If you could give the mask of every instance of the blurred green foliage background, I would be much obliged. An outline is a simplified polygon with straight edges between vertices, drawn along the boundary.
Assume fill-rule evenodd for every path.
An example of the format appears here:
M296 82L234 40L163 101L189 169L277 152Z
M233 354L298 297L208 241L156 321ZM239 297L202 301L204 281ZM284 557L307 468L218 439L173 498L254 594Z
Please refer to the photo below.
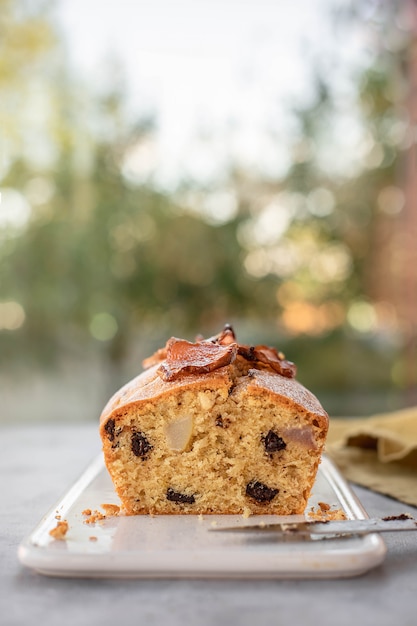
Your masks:
M411 2L329 2L329 17L342 43L360 28L365 44L364 63L350 72L354 96L343 98L334 89L337 67L332 69L329 59L315 58L311 71L313 95L304 103L288 103L294 127L285 149L289 164L284 174L245 167L231 159L218 178L205 184L186 176L168 190L159 184L150 163L159 121L151 115L131 116L118 70L109 67L108 89L99 91L79 82L69 68L65 48L50 3L0 0L0 116L1 138L0 189L0 383L3 420L48 419L96 419L105 401L120 385L141 370L141 361L173 334L191 339L197 334L213 335L229 321L242 342L274 344L298 365L298 379L314 391L331 415L364 415L417 403L416 315L417 311L417 175L415 150L417 113L417 19ZM350 159L343 152L343 142L350 133L356 134Z

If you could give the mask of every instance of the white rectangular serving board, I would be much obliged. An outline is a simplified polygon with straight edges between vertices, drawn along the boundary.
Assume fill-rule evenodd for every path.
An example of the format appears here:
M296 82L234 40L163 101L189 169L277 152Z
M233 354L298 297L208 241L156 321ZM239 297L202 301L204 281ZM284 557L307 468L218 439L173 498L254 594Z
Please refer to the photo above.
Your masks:
M86 516L81 513L86 509L103 511L102 503L119 503L101 456L92 463L59 503L46 515L35 530L19 546L18 556L22 564L46 575L66 577L112 578L117 577L162 578L333 578L359 575L380 564L385 557L386 547L379 535L373 534L363 537L304 540L290 538L284 542L275 540L272 534L212 532L213 527L275 521L302 521L304 516L254 516L246 519L239 515L227 516L172 515L166 516L116 516L91 524L85 524ZM367 515L358 500L336 468L327 457L323 457L306 513L321 502L343 509L349 519L365 519ZM56 515L68 521L69 529L64 540L53 539L48 532L57 525Z

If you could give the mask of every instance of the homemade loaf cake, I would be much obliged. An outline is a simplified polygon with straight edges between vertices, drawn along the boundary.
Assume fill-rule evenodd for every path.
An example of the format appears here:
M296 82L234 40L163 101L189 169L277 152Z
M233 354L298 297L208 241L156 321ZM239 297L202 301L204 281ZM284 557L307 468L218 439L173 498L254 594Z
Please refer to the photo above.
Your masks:
M144 362L145 371L123 387L110 399L101 416L100 427L105 461L125 514L303 514L316 475L328 428L328 416L315 396L295 380L296 368L276 349L265 346L250 346L238 344L232 328L227 326L220 334L205 340L199 337L194 343L172 337L164 347Z

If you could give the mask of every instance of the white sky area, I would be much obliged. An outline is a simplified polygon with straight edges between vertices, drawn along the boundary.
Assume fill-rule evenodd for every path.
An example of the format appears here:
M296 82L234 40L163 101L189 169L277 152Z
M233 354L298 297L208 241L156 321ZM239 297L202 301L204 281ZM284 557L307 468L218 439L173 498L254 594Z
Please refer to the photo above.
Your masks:
M328 6L335 6L335 0L137 0L61 0L56 5L55 14L66 41L72 67L80 78L98 87L111 59L119 59L125 70L124 82L130 96L132 109L138 117L143 113L152 112L156 114L158 132L152 144L141 148L131 159L130 174L138 177L150 175L156 170L162 181L170 185L179 176L207 180L219 178L229 158L275 177L284 174L290 162L284 147L286 137L294 130L286 113L291 102L309 102L315 53L327 59L330 72L334 54L335 38L328 16ZM353 59L361 52L357 42L344 42L340 56L347 52ZM340 73L339 78L343 92L343 77Z

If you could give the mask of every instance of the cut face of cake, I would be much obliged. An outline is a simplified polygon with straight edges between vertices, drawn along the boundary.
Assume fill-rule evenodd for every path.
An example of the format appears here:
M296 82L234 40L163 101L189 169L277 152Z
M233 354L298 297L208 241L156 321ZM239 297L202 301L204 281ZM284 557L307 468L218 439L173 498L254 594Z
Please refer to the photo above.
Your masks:
M171 338L163 349L144 362L145 371L119 390L108 403L101 416L100 427L105 461L125 514L300 514L304 512L317 472L328 428L328 416L315 396L295 379L295 366L274 349L266 346L239 345L230 326L226 326L221 334L194 342Z

